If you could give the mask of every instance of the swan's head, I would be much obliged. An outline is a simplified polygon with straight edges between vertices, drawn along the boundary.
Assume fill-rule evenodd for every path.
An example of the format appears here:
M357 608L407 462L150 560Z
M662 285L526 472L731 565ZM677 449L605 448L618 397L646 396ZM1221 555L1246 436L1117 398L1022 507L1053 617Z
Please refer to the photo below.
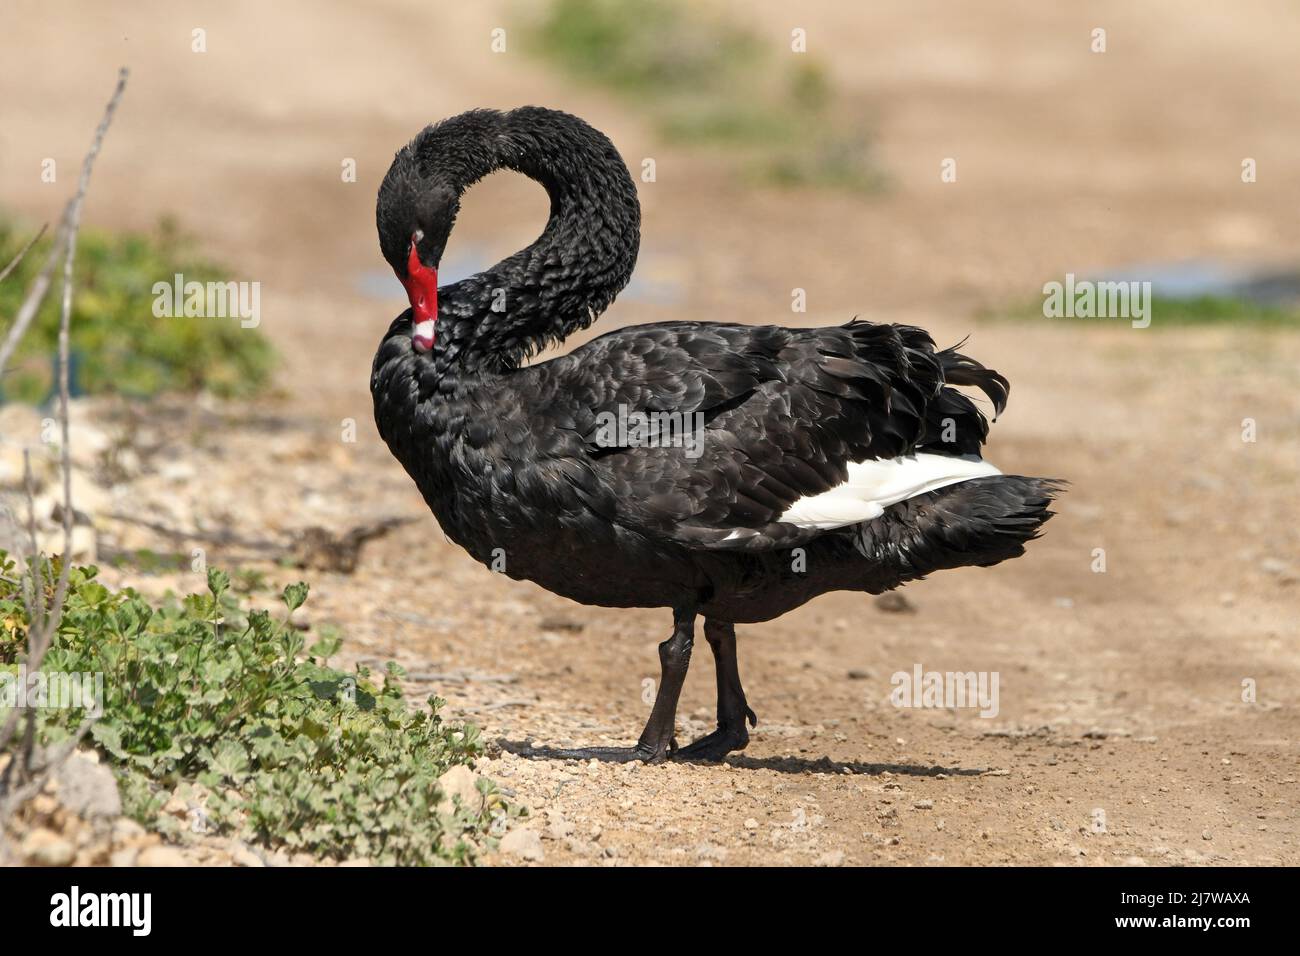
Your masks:
M417 351L426 352L432 349L437 312L437 271L459 206L459 194L454 188L439 184L421 175L408 149L399 152L380 189L376 216L382 253L407 292L412 312L412 342Z
M382 254L406 289L412 310L412 342L419 352L432 349L437 314L437 270L456 218L462 193L473 183L500 166L505 115L493 110L474 110L427 127L397 153L379 189L376 218Z

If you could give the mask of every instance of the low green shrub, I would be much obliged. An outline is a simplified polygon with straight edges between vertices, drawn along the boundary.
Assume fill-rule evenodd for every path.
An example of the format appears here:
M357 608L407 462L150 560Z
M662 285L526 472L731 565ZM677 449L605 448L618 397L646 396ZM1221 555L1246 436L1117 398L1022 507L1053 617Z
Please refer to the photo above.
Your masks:
M551 0L526 36L529 48L584 82L604 85L647 111L669 141L720 148L754 178L784 186L811 186L854 191L872 191L885 186L885 178L872 161L870 136L864 125L839 103L829 72L812 56L804 53L787 62L753 31L707 8L677 0L649 0L634 5L612 0Z
M431 696L428 711L409 708L399 689L400 668L390 663L380 685L362 665L351 674L326 666L341 644L334 633L309 646L288 618L307 598L307 584L295 584L283 589L284 615L241 608L223 571L208 571L208 591L154 607L129 588L115 593L97 581L94 566L73 569L63 620L42 667L45 673L103 674L103 711L89 735L118 776L125 812L150 828L183 831L187 822L159 812L175 790L202 794L204 830L326 858L365 857L382 864L411 865L472 862L477 850L489 844L492 820L510 814L486 779L478 781L480 800L446 802L437 780L452 766L470 762L481 750L476 727L446 725L437 714L444 701ZM15 671L25 643L27 623L12 562L0 560L0 669ZM39 736L46 745L68 739L86 715L79 709L39 708ZM58 570L47 566L47 591Z
M1239 297L1207 295L1189 299L1179 299L1157 296L1150 297L1145 306L1151 329L1166 327L1229 325L1257 327L1295 327L1300 325L1300 311L1294 306L1266 304ZM1095 316L1044 317L1042 301L1019 303L999 309L984 309L978 316L983 320L1043 321L1094 324L1100 327L1129 328L1131 320L1125 317L1099 318Z
M160 282L172 284L177 273L187 281L224 282L230 278L218 267L200 258L173 226L164 221L154 235L118 234L88 228L79 232L71 329L71 373L76 394L112 393L144 398L160 392L194 393L204 391L223 397L249 397L267 388L274 363L273 349L258 327L242 328L239 318L157 317L154 313L154 285ZM4 398L35 403L51 394L60 314L62 268L4 377ZM53 239L47 234L0 286L0 318L7 322L13 319L32 279L40 269ZM29 235L0 218L0 269L21 249Z

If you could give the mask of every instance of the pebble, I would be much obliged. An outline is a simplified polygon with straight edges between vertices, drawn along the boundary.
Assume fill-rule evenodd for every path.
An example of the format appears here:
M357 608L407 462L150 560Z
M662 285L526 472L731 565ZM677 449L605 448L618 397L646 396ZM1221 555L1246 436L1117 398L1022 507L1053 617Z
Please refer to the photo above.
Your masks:
M705 842L698 845L695 849L695 855L699 860L721 862L725 860L727 855L727 850L718 845Z
M546 836L550 839L557 841L562 841L574 833L574 825L560 818L556 818L550 822L546 830Z
M79 753L74 753L54 772L53 779L57 787L59 802L73 814L87 819L116 818L121 814L121 803L114 775L110 769Z
M111 831L112 843L119 845L128 844L146 837L146 831L139 823L129 817L121 817L113 823Z
M137 859L137 865L141 867L185 867L190 864L181 851L175 848L167 846L152 846L141 851Z
M75 856L75 850L70 842L52 831L44 828L38 828L29 833L22 843L21 848L22 855L32 864L44 866L65 866L70 864Z
M888 613L914 613L916 609L903 594L896 592L889 592L876 597L874 603L878 610Z
M540 861L544 859L544 853L539 835L535 830L520 828L511 831L499 842L499 849L502 853L530 861Z
M255 868L262 868L266 865L261 858L243 843L235 843L230 852L232 862L237 866Z
M476 788L479 775L468 766L461 764L452 767L439 777L438 784L445 797L437 808L440 813L453 811L452 798L458 797L462 806L479 811L482 807L483 798Z

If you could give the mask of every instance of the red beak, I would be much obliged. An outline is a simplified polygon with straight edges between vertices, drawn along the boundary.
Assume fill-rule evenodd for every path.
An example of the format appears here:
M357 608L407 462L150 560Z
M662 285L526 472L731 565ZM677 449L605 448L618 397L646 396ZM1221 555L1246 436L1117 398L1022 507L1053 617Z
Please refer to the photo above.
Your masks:
M412 309L412 341L417 351L426 352L432 349L434 341L434 326L437 316L437 273L435 269L422 265L418 253L414 236L410 246L406 276L397 275L408 293L408 299Z

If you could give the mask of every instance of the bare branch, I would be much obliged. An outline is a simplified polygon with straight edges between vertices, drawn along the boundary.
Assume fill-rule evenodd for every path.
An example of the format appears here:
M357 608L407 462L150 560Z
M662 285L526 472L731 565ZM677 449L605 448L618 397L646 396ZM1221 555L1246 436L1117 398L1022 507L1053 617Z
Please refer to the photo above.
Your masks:
M63 250L67 224L71 209L70 202L61 219L58 233L41 270L31 284L3 343L0 347L0 379L4 375L12 355L42 304L50 286L54 269Z
M64 548L59 577L52 605L47 611L43 606L41 561L39 554L33 554L30 564L35 570L36 602L42 606L39 620L29 612L27 666L32 671L38 670L60 623L71 571L71 549L74 514L71 497L71 460L69 414L69 363L73 268L82 209L94 164L125 88L128 72L124 67L119 72L116 86L94 135L91 146L83 162L76 193L66 208L59 233L44 267L30 289L0 353L0 374L44 298L59 254L64 253L63 291L59 338L59 418L61 425L61 446L60 464L63 482L63 516ZM9 744L14 728L12 715L0 732L0 751ZM22 768L8 767L7 774L12 778L16 769L28 771L30 761L25 760Z
M0 282L4 281L22 261L28 252L43 236L48 228L48 223L45 223L35 236L31 239L26 244L0 273Z
M67 246L63 280L63 295L59 337L59 417L61 425L61 468L63 485L64 511L63 517L64 547L59 579L43 639L46 644L60 621L67 590L71 568L74 515L71 490L72 472L70 440L69 385L70 330L73 284L73 270L82 210L94 164L125 88L128 72L126 68L120 68L117 84L95 133L91 147L84 160L76 194L69 210Z
M53 271L64 243L69 245L69 260L75 251L75 230L79 227L82 207L95 160L101 150L103 141L123 93L129 72L123 67L119 72L117 84L95 133L91 147L84 160L76 193L65 209L58 234L44 265L30 289L0 350L0 377L4 374L13 353L43 301L52 279ZM70 273L70 266L65 266L65 284ZM65 298L70 294L65 285Z

